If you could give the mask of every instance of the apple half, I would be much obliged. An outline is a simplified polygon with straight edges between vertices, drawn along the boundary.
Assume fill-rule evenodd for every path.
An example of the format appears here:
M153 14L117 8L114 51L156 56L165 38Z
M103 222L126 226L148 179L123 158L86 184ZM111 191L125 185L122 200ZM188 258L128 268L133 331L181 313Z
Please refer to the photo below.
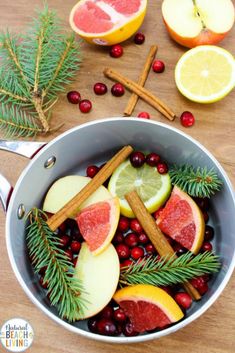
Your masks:
M87 244L83 242L79 253L74 275L77 278L81 280L84 290L81 294L81 298L85 300L87 303L83 313L83 319L88 318L100 312L111 300L117 288L120 272L120 265L118 256L114 247L111 243L101 254L94 256L89 249Z
M224 39L224 38L234 25L235 17L235 11L233 3L231 0L164 0L162 4L162 13L165 24L170 36L178 43L186 47L191 48L200 45L212 45L217 43Z

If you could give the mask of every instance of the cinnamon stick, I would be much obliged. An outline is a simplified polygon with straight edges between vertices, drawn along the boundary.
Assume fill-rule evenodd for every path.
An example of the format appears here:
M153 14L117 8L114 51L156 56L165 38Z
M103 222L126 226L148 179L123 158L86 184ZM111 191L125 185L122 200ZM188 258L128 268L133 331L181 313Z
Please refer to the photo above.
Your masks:
M135 82L125 77L119 73L107 67L104 71L104 75L109 78L119 82L119 83L123 84L126 88L135 93L142 99L157 110L164 116L171 121L175 119L176 115L170 108L157 97L154 95L149 91Z
M169 243L164 235L156 224L155 220L149 213L144 204L135 190L134 190L125 195L125 197L138 220L157 251L161 257L172 256L176 257L175 253L173 249ZM192 298L200 301L201 297L199 293L189 282L185 282L183 285L185 289Z
M54 231L68 218L76 212L77 212L81 204L107 180L118 166L130 155L133 149L130 145L124 147L110 160L105 164L102 168L89 183L62 208L47 221L47 223L51 230Z
M138 84L143 87L144 86L148 76L149 72L158 49L157 45L152 45L154 46L151 46L142 71L138 81ZM132 94L124 111L124 116L131 116L132 113L137 103L139 97L136 93L132 93Z

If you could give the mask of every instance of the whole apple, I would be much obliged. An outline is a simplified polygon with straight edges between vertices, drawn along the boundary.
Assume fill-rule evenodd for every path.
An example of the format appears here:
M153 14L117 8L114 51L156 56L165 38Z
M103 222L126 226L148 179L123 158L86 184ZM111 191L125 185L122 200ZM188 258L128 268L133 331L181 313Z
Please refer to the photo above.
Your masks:
M165 24L170 36L178 43L186 47L191 48L200 45L212 45L217 43L224 39L233 26L235 21L235 11L233 3L231 0L164 0L162 4L162 13Z

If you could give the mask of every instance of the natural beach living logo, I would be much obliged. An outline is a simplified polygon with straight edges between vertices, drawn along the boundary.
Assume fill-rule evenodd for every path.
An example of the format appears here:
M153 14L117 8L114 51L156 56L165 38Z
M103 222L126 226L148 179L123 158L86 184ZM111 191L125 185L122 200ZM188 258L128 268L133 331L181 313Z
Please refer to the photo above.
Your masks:
M33 330L31 326L26 320L19 318L13 318L4 323L2 327L1 326L0 336L0 340L4 348L5 348L9 351L14 352L22 352L28 349L31 345L33 341L34 334Z

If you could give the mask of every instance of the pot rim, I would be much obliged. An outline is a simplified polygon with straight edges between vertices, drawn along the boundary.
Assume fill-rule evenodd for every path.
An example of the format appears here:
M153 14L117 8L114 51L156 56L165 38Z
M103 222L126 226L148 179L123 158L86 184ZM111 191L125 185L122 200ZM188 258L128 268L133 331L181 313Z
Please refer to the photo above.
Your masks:
M23 280L15 262L11 246L10 237L10 221L13 214L13 208L15 195L19 190L25 175L41 155L54 144L76 130L80 130L96 124L105 124L106 122L119 121L131 121L140 123L160 126L180 135L194 144L205 153L209 157L219 170L223 176L232 197L235 211L235 197L232 185L224 169L212 154L199 142L190 136L178 129L163 123L151 120L142 120L138 118L111 117L96 120L79 125L61 134L49 142L30 162L22 172L15 186L8 208L6 220L6 242L9 259L14 273L17 279L24 291L34 304L53 320L68 330L84 337L99 341L110 343L134 343L143 342L159 338L175 332L189 324L201 316L217 299L223 291L229 280L235 267L235 251L231 262L224 278L219 286L209 300L204 303L200 309L199 309L189 317L184 319L170 327L158 332L132 337L119 336L121 337L104 336L89 332L72 325L57 316L51 312L37 299L36 299Z

